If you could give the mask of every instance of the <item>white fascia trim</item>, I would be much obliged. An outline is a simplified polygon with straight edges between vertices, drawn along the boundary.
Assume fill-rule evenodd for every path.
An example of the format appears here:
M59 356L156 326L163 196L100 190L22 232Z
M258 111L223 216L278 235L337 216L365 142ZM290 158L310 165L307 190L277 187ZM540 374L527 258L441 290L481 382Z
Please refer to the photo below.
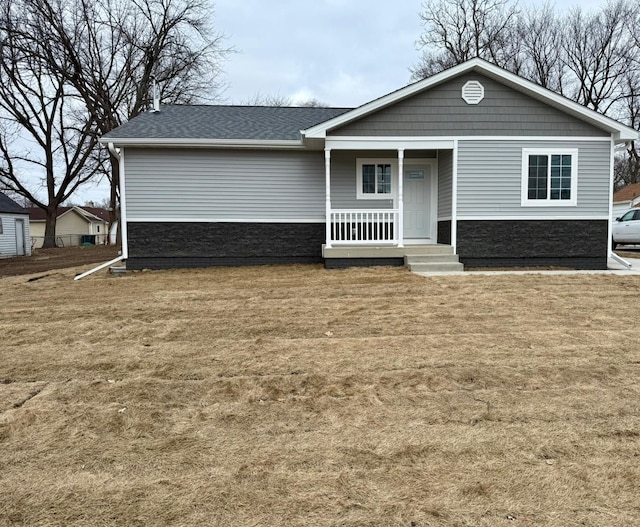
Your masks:
M333 129L411 96L421 91L446 81L459 75L473 71L503 81L504 83L568 113L582 118L601 128L613 133L615 141L635 140L639 139L639 132L585 107L568 99L479 58L474 58L462 64L453 67L430 77L409 85L330 120L303 131L304 136L310 138L325 138L328 130Z
M439 138L430 139L423 137L341 137L337 138L333 137L327 138L325 143L326 147L332 150L399 150L397 149L409 150L413 149L424 150L453 149L454 138L445 139Z
M83 218L89 221L93 219L93 221L101 222L105 222L101 218L87 211L83 208L79 206L74 206L73 209L83 216Z
M610 136L515 136L483 136L479 137L473 136L469 136L459 137L458 139L462 141L488 141L533 142L587 142L610 142L613 138Z
M452 220L452 216L445 216L441 217L437 217L437 220L438 222L443 221L450 221Z
M424 136L376 136L372 137L366 136L348 136L330 137L326 139L326 145L337 145L330 147L336 149L341 148L340 142L348 143L357 142L374 143L377 148L381 147L378 143L393 142L399 143L410 147L412 143L438 144L443 143L450 146L441 147L441 149L452 149L454 140L463 141L499 141L522 142L557 142L561 141L574 142L586 142L590 141L605 142L611 142L611 136L518 136L510 135L508 136L434 136L432 140Z
M554 216L550 215L544 216L515 216L512 215L508 216L458 216L457 221L511 221L520 220L527 221L568 220L566 221L579 220L583 221L601 220L608 221L610 218L606 215L595 215L591 216L587 215L565 216Z
M252 219L206 218L192 218L170 217L128 217L128 223L138 222L159 223L325 223L325 219L311 219L307 218L301 219L281 218L261 219Z
M159 139L153 138L100 138L99 142L104 144L109 143L119 146L160 147L225 148L247 148L252 149L257 148L298 149L307 149L300 140L244 140L230 139L166 138Z
M86 217L81 213L78 211L76 206L70 208L66 211L61 214L58 215L56 221L63 217L72 212L74 212L80 216L83 220L88 221Z

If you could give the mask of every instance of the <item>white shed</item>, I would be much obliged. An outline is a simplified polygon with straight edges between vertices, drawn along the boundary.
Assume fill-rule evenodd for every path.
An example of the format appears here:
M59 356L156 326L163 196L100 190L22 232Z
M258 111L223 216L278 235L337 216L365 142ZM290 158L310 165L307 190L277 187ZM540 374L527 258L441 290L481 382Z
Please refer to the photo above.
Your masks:
M31 247L29 231L29 216L28 211L19 205L3 193L0 193L0 258L31 255Z

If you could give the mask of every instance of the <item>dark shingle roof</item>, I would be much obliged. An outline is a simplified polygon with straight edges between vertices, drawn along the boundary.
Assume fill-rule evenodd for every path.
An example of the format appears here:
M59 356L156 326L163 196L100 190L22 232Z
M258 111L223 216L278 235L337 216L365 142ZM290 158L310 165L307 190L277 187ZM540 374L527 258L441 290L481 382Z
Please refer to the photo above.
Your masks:
M108 209L84 206L83 206L78 208L96 216L106 222L108 222L109 213ZM44 210L38 207L31 207L24 210L29 213L30 220L35 221L46 221L46 215ZM57 210L57 218L75 207L60 206Z
M28 214L28 211L19 205L14 201L4 194L0 192L0 213L21 214Z
M300 140L300 131L333 118L350 110L349 108L281 107L242 106L172 105L162 105L160 112L144 112L126 123L106 134L104 138L165 139L294 140Z

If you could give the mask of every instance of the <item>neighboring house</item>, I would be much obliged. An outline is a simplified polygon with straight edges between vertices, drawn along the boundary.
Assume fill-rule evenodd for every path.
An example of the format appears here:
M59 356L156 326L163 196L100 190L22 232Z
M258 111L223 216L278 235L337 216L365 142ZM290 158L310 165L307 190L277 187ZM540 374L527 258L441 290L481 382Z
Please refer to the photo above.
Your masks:
M605 269L610 251L610 207L612 196L612 162L615 143L638 139L638 132L480 59L474 59L353 109L214 106L164 106L136 117L100 139L120 161L120 175L123 186L123 256L131 269L303 262L324 262L327 267L380 264L403 264L405 254L436 244L448 246L467 267L554 265L588 269Z
M613 199L612 214L613 221L629 209L640 206L640 183L634 183L636 184L631 184L614 193Z
M0 193L0 258L19 256L27 256L31 255L31 246L29 242L29 216L28 211L19 205L3 193Z
M102 208L73 206L75 207L58 207L55 233L57 246L77 246L83 243L104 244L108 234L108 220L109 214L107 210ZM35 249L42 247L44 242L46 219L44 210L38 207L28 208L32 245Z

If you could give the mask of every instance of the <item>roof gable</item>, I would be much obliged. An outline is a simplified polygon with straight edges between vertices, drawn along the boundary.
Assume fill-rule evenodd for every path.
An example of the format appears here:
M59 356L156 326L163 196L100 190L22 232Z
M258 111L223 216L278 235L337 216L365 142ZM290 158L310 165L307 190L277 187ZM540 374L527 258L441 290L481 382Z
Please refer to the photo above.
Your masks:
M466 72L430 88L416 93L393 104L327 132L331 136L413 136L417 137L490 136L564 136L609 137L608 133L578 118L563 112L480 73ZM468 103L463 96L463 88L472 83L481 87L483 94L481 100Z
M17 214L28 214L28 211L22 207L20 205L4 194L0 192L0 213Z
M108 222L108 210L103 208L91 207L83 207L76 206L72 207L58 207L57 212L57 219L71 212L72 212L80 216L84 220L90 222ZM30 221L46 221L46 215L44 209L37 207L30 207L24 211L29 214Z
M609 134L612 134L617 141L625 141L638 139L638 132L616 121L578 104L564 97L478 58L471 60L430 77L407 86L332 119L303 131L304 138L325 138L327 133L393 105L424 91L429 90L466 73L477 73L485 76L526 95Z

